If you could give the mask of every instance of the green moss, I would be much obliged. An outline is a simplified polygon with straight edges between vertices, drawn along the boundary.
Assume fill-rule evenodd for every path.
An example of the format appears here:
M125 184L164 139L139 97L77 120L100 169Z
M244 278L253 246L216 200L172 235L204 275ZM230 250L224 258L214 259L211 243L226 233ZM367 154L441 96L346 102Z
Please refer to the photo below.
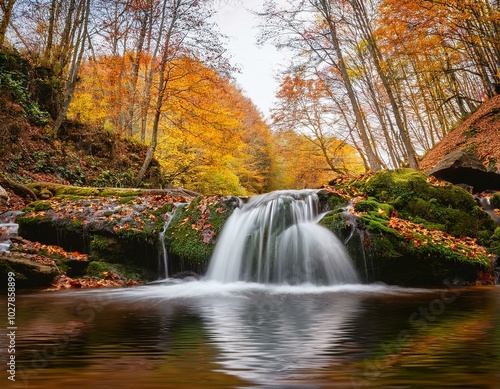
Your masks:
M55 196L62 197L87 197L91 196L98 197L118 197L122 198L124 203L132 200L132 199L142 195L142 189L103 188L74 186L48 183L32 183L27 185L37 193L41 193L41 191L48 190Z
M53 193L50 191L46 189L41 189L43 190L40 190L38 194L37 193L38 198L46 200L51 198L53 197Z
M104 278L104 272L111 272L116 274L122 278L128 280L153 280L157 278L156 275L152 274L151 272L139 267L132 265L128 264L124 264L110 263L99 261L91 261L88 266L86 270L85 276L88 277L98 278L100 279Z
M500 255L500 227L497 227L492 235L489 240L489 245L491 249L491 251L495 254Z
M29 212L33 212L45 211L51 209L51 206L50 201L40 200L39 201L35 201L31 203L26 206L25 211Z
M108 247L109 243L109 241L103 237L98 235L95 235L91 238L90 243L90 251L103 250L104 250Z
M480 230L493 230L494 226L490 217L478 207L470 193L455 185L434 186L427 182L428 177L425 173L411 169L398 169L393 171L382 171L378 172L361 185L361 189L379 202L386 203L394 207L399 217L423 224L427 229L440 229L456 237L468 236L477 238Z
M107 272L116 270L115 269L115 268L112 264L105 262L95 261L91 261L87 267L86 276L90 277L103 278L103 272Z
M371 213L375 216L383 218L388 218L393 214L394 208L392 205L378 202L372 199L364 200L357 202L354 208L356 212L364 212Z
M142 190L138 189L130 189L110 188L107 188L103 189L99 189L98 194L99 196L106 197L110 197L114 196L119 197L136 197L142 195Z
M21 225L21 224L28 225L32 225L30 226L36 225L49 224L52 220L53 219L49 216L42 216L40 215L32 216L28 215L21 215L16 218L16 222Z
M500 194L496 193L492 195L491 200L491 205L495 208L500 209Z
M213 251L216 239L224 223L238 204L238 200L232 197L224 199L218 199L212 200L208 198L199 197L194 199L188 206L175 213L167 231L166 236L169 247L169 252L179 261L189 266L199 267L203 267L207 265ZM204 228L193 228L193 224L200 223L202 220Z
M174 204L172 203L165 203L162 207L154 210L149 210L148 212L153 215L158 216L167 214L173 211L174 207Z
M353 235L353 222L352 215L340 212L330 212L319 223L334 232L344 241L348 236L347 248L360 273L364 276L365 272L371 273L366 278L370 281L374 280L401 285L440 285L447 279L453 280L464 283L471 283L476 280L478 271L490 272L491 268L489 256L478 254L477 258L473 258L476 253L472 253L464 246L455 247L447 242L432 242L428 236L410 232L404 235L395 229L388 227L388 221L379 213L370 210L380 205L372 200L367 200L361 207L365 213L358 217Z
M125 196L120 198L120 204L126 204L130 203L138 197L136 196Z
M14 272L16 276L16 287L29 287L48 286L56 276L60 274L59 269L55 266L33 261L30 257L24 254L12 252L9 256L1 257L0 260L0 277L6 281L8 272ZM0 289L6 288L8 282L2 282L0 285Z
M331 210L341 207L346 206L347 202L346 198L340 195L336 194L330 194L328 198L327 202Z

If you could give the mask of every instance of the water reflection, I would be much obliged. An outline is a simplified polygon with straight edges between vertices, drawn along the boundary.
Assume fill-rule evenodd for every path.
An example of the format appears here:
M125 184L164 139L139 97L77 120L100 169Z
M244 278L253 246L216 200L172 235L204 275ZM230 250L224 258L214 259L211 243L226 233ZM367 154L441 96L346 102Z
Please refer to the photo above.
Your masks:
M65 387L77 384L88 387L155 388L237 388L258 387L267 388L318 387L381 387L398 386L414 387L463 385L479 388L494 388L500 377L500 289L494 288L464 290L424 327L409 320L416 311L420 315L422 309L437 307L443 292L403 289L364 285L329 287L267 287L262 285L239 283L222 285L208 282L192 282L173 285L159 285L130 289L48 293L18 295L16 353L19 380L34 388ZM7 358L2 347L0 357Z
M344 336L349 321L356 315L359 299L341 295L321 297L317 296L285 295L271 295L261 292L248 297L224 301L213 299L198 306L198 311L203 318L212 341L220 351L218 359L224 368L222 371L237 375L245 380L262 385L277 384L290 388L297 373L302 370L319 370L327 365L332 353L346 340Z

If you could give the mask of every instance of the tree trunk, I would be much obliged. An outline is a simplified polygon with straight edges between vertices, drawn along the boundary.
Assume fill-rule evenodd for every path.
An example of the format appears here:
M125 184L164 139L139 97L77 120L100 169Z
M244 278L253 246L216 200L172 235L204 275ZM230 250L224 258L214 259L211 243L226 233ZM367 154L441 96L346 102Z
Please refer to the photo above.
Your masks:
M151 143L148 150L146 157L135 180L135 186L139 186L144 177L156 150L160 118L169 79L166 73L167 66L170 58L172 48L170 47L170 43L177 21L178 14L177 13L178 9L174 8L165 38L165 42L162 49L162 56L159 71L159 91L156 99L155 114L153 123ZM164 3L161 24L161 31L162 29L166 13L166 7ZM176 3L179 8L180 4L181 3Z
M76 42L76 46L73 52L73 57L67 80L65 98L62 106L52 130L52 134L56 137L60 135L60 131L62 123L65 118L75 90L78 77L79 68L85 49L85 44L88 33L87 29L90 10L90 0L86 0L82 6L84 7L80 21L81 24L78 37Z
M334 48L335 53L337 57L337 64L340 71L342 79L346 88L347 92L356 120L356 124L370 168L375 171L380 170L381 168L380 162L374 152L372 145L368 136L368 132L365 123L364 117L352 85L343 56L337 34L336 25L332 18L330 10L331 4L329 0L320 0L319 2L324 18L328 24L331 42Z
M360 26L364 33L372 59L378 74L388 97L393 113L405 150L410 168L419 169L418 163L412 143L407 129L403 121L402 115L399 106L396 101L389 79L382 68L382 56L379 50L373 34L367 20L366 10L363 5L359 0L353 0L352 4Z
M16 1L17 0L3 0L1 1L0 2L0 7L2 11L3 15L3 16L0 22L0 47L4 46L5 40L5 36L12 14L13 7Z

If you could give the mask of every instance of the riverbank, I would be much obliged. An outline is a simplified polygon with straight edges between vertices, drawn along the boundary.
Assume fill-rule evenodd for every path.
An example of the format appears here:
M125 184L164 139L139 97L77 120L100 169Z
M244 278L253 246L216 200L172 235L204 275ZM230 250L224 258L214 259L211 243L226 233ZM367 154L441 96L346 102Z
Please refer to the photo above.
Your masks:
M20 226L19 234L11 248L12 254L3 254L0 260L1 272L16 271L27 287L41 285L32 272L38 268L60 280L53 288L134 285L171 276L199 276L205 273L220 232L233 210L243 203L237 197L199 196L185 192L154 194L147 191L122 189L118 190L61 186L50 187L35 183L30 186L39 196L42 192L49 198L28 204L16 219ZM319 211L326 213L319 225L334 232L345 244L363 282L384 282L389 284L411 286L434 286L449 282L459 285L495 284L497 275L495 269L500 248L500 229L474 196L461 188L410 169L400 169L395 171L384 171L352 179L345 178L317 191ZM9 262L9 255L17 256L22 254L24 263L33 254L32 265L23 269L17 260ZM53 263L49 271L36 263L40 255ZM500 199L500 194L485 194L494 208ZM44 282L44 287L50 287L51 282Z

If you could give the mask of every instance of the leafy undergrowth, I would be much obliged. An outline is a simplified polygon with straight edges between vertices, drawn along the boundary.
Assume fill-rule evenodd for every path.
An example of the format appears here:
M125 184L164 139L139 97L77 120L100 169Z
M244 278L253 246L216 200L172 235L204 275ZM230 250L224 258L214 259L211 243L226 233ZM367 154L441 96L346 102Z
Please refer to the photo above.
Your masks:
M396 230L416 247L427 247L431 243L437 245L443 246L459 253L465 256L481 262L487 267L493 258L485 248L477 243L477 239L468 237L458 238L439 230L430 230L424 227L422 223L414 223L407 220L391 217L388 221L388 227Z
M21 110L15 103L7 102L0 107L0 152L2 156L0 163L0 172L18 182L44 181L57 183L103 187L131 187L145 157L147 149L144 145L101 128L69 122L65 123L65 133L58 139L54 139L47 130L32 124L20 114ZM161 186L161 181L158 161L154 160L144 181L145 186Z

